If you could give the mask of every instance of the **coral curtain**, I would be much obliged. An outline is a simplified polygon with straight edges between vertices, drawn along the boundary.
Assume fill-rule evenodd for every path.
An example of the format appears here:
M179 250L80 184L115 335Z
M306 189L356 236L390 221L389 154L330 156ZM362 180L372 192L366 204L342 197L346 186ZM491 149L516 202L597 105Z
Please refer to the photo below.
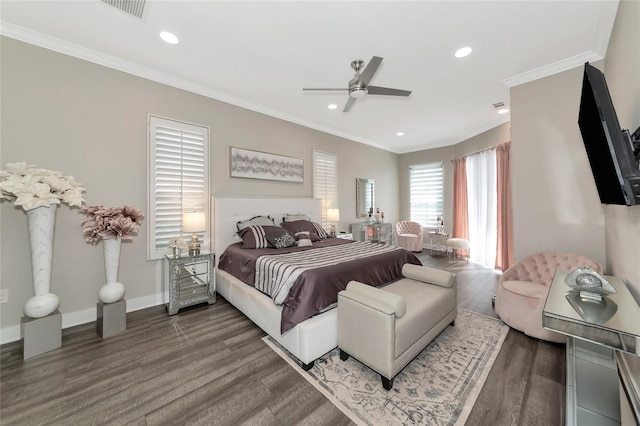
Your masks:
M512 206L511 176L510 159L510 141L496 146L497 184L497 241L495 269L503 271L513 264L513 229Z
M454 159L454 187L453 210L453 225L452 236L455 238L469 239L468 218L467 186L466 167L466 157ZM462 253L468 257L469 255L467 250L464 250L468 253Z

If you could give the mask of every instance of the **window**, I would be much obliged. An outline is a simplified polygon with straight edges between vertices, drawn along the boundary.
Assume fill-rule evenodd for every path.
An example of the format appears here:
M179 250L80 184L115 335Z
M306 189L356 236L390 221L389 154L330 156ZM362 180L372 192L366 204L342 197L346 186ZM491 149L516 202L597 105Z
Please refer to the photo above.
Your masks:
M443 218L443 167L442 162L433 163L409 166L410 220L420 223L424 227L437 227L437 217Z
M168 243L171 238L182 237L188 242L191 234L182 231L182 213L195 211L204 212L209 219L209 129L205 127L174 121L149 115L148 172L149 197L148 206L148 259L160 259L167 251ZM204 250L210 248L209 228L197 234Z
M313 150L313 197L322 199L321 218L321 225L325 228L330 228L332 223L328 221L327 213L329 209L338 208L337 177L337 156L334 154Z

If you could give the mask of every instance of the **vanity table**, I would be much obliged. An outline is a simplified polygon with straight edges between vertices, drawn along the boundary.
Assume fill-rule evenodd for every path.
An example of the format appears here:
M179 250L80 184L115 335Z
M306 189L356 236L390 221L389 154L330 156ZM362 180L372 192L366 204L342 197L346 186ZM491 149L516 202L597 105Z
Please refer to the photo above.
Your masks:
M621 425L619 388L625 386L624 381L617 377L625 378L624 365L616 361L620 359L620 354L631 354L628 356L640 356L640 308L622 280L612 276L604 277L615 288L616 293L605 296L601 302L590 301L580 297L579 293L565 284L565 279L571 271L558 269L555 274L545 305L542 319L544 328L567 335L566 358L566 425ZM622 406L630 404L637 423L640 416L638 401L633 401L634 391L630 389L620 393L623 397Z

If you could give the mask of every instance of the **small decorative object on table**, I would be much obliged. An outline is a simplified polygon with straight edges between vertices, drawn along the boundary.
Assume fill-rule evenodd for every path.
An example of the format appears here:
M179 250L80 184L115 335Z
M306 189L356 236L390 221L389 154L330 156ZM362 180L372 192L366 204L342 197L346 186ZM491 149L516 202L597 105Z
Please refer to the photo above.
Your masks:
M586 301L601 302L603 296L616 293L616 289L603 277L595 271L588 267L580 267L566 275L565 284L579 292L580 298Z
M27 301L24 308L24 314L31 318L41 318L53 313L58 308L59 300L57 296L50 292L51 270L53 255L53 244L56 206L64 202L70 206L81 206L84 201L82 194L85 190L81 183L76 182L73 176L64 176L61 172L38 168L34 165L28 165L25 161L16 163L8 163L5 170L0 171L0 199L6 199L23 208L27 214L33 278L34 296Z
M107 284L103 285L99 292L98 299L103 303L115 303L124 297L125 291L123 284L117 281L120 253L121 240L131 240L137 233L144 216L141 210L131 206L117 207L106 207L101 206L86 206L81 209L81 213L86 215L87 219L82 222L83 234L86 242L94 245L103 240Z
M180 257L182 252L182 251L186 251L188 248L186 241L183 238L179 237L174 237L176 238L172 238L169 242L169 247L173 249L172 250L173 258L176 259Z

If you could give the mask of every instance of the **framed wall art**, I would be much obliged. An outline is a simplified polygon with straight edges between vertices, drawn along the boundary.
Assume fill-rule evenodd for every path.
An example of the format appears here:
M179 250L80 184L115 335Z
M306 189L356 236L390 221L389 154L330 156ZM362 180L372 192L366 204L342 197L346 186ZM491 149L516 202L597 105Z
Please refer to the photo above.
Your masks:
M230 177L273 180L302 183L304 179L304 161L297 158L232 147L230 149Z

